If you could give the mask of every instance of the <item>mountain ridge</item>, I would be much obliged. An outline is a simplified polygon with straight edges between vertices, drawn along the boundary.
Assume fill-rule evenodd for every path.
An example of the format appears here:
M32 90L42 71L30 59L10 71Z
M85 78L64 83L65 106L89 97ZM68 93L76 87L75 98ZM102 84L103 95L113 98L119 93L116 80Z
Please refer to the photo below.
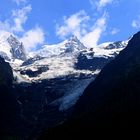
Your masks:
M13 69L13 71L17 79L21 79L23 80L18 80L18 82L22 81L29 82L42 80L48 78L53 78L57 77L66 76L71 73L75 74L82 73L86 75L86 73L88 73L92 75L93 72L98 70L98 71L107 63L118 55L121 50L125 48L127 41L123 41L118 43L112 43L112 47L111 48L107 48L107 46L111 46L111 42L99 45L99 47L88 48L82 43L80 41L76 36L73 36L66 40L58 44L52 45L45 45L35 52L31 52L27 55L25 51L24 44L21 42L14 36L9 33L8 32L8 36L6 33L3 43L0 43L0 55L3 57L8 61L9 61ZM7 52L2 50L2 44L5 43L4 47L9 49ZM56 73L56 69L60 69L61 70ZM83 64L84 60L87 64L88 65ZM119 47L116 46L119 44ZM44 76L47 75L49 76Z

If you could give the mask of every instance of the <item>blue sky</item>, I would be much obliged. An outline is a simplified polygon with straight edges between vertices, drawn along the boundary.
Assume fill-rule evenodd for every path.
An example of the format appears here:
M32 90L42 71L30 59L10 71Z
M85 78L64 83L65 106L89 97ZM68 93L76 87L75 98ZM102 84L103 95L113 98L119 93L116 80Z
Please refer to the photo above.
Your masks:
M68 38L73 34L77 36L86 46L91 47L104 42L111 41L125 40L133 34L139 31L140 25L140 0L130 0L132 1L124 0L1 0L0 9L0 33L6 32L10 32L16 35L20 40L24 42L25 46L29 51L44 44L54 44L62 41Z

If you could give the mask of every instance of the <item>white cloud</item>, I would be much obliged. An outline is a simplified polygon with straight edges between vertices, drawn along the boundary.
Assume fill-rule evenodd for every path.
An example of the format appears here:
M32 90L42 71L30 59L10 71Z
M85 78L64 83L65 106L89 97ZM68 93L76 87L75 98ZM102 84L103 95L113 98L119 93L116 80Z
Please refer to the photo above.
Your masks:
M93 26L91 31L86 34L86 35L81 38L81 39L85 46L89 47L90 48L96 46L97 46L99 40L102 34L105 30L106 28L106 24L107 16L105 15L104 14L101 18L97 19L97 20Z
M6 21L1 22L3 21L0 21L0 30L5 31L10 31L11 29L11 28L10 24L8 20L4 20Z
M13 2L14 2L18 5L23 4L21 3L26 3L28 1L26 0L13 0Z
M132 23L132 27L137 28L137 29L140 28L140 16L138 16L137 19L133 20Z
M100 10L105 7L109 4L113 3L113 2L117 0L89 0L89 1L92 6L93 7L98 9L96 10Z
M113 35L118 34L116 33L120 32L120 30L116 28L113 28L110 34Z
M12 14L14 25L13 24L11 30L17 32L24 31L23 26L23 25L26 21L28 18L27 14L32 10L31 5L28 5L28 6L21 8L23 9L14 10L13 9Z
M22 41L27 51L29 51L36 48L37 46L38 45L43 44L45 39L45 35L43 30L39 27L37 27L35 28L30 30L26 32L25 33L21 39L19 40Z
M8 31L12 33L14 33L23 32L24 30L23 26L26 22L28 18L28 13L32 10L31 5L28 5L20 9L13 10L12 13L11 17L9 17L9 19L4 20L6 21L0 21L0 30L3 30Z
M64 17L63 24L61 25L57 25L56 28L56 35L62 38L64 38L71 34L71 33L75 35L80 38L82 34L84 34L87 32L83 29L88 25L86 25L87 21L91 18L88 16L87 16L86 12L82 10L82 11L77 12L79 13L74 14L67 18L68 17Z
M99 4L98 7L99 9L104 7L109 4L113 2L113 0L100 0L98 4Z

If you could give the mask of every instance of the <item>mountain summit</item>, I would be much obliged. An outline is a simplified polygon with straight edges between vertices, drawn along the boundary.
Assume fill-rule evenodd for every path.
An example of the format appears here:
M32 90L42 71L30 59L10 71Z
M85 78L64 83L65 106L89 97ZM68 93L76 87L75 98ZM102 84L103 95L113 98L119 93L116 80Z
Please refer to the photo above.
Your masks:
M7 32L7 33L2 34L0 37L0 56L1 56L6 60L10 61L14 61L16 59L24 61L27 59L25 51L23 44L24 43L22 43L13 35Z
M19 42L18 39L15 39L17 38L12 35L10 35L7 39L8 42L11 47L10 51L12 55L13 60L14 59L17 59L25 61L27 58L26 56L24 47L22 42Z
M83 45L84 44L80 42L77 37L73 35L72 38L71 36L67 43L65 43L65 47L66 47L65 53L73 53L76 52L74 53L79 52L87 48Z
M35 52L31 53L33 56L38 55L44 57L48 57L48 58L50 57L64 55L62 56L67 55L71 55L69 54L73 55L78 53L84 49L86 49L86 48L80 41L77 37L73 35L74 36L71 36L68 40L64 40L63 42L57 44L51 45L46 45L42 46L42 48Z

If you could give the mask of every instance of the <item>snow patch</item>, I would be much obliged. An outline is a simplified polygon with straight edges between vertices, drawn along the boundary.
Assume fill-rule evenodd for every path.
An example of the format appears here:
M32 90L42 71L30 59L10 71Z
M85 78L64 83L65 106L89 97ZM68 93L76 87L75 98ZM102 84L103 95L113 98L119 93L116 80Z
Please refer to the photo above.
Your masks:
M52 105L55 104L59 104L59 110L61 111L65 111L70 108L74 105L75 105L77 101L82 94L85 89L89 84L90 82L94 80L94 78L90 78L92 79L77 80L76 84L74 81L71 85L69 83L69 88L67 88L67 89L64 96L61 98L60 98L52 103Z

